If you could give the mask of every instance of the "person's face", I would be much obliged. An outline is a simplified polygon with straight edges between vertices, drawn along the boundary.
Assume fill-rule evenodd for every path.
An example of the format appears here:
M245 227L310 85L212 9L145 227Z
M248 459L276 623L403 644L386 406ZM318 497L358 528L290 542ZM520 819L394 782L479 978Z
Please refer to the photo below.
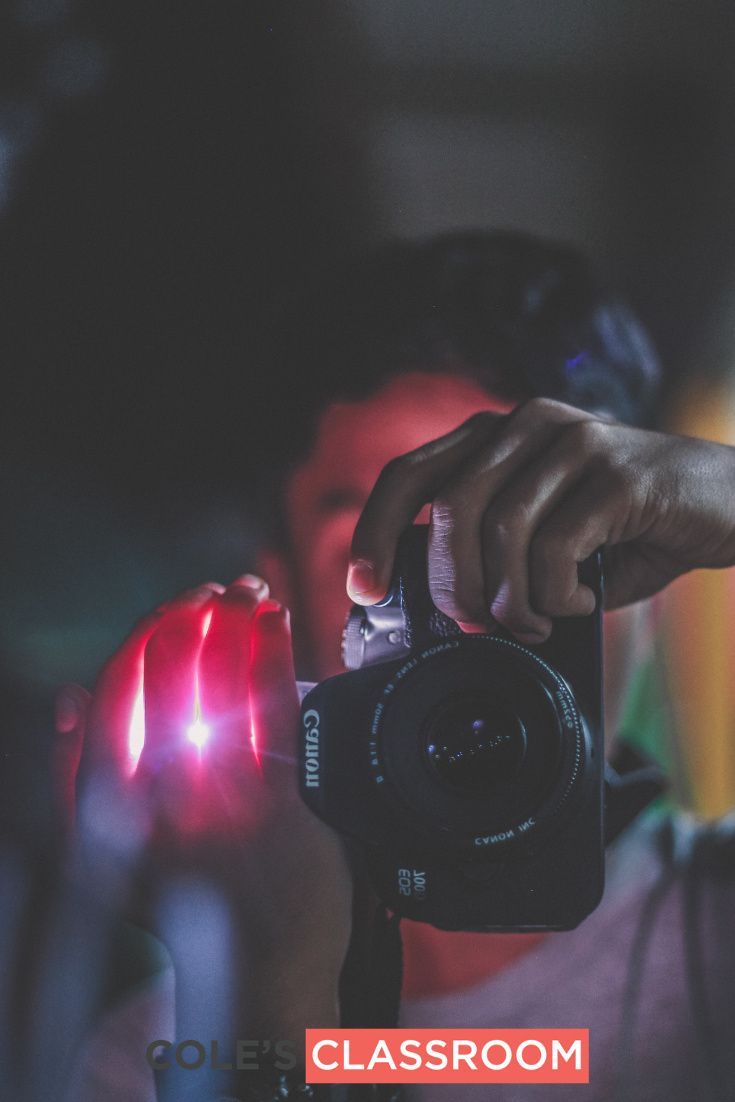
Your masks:
M292 572L297 589L301 633L306 635L314 674L320 678L341 672L340 645L342 629L350 604L345 588L350 543L357 519L382 468L392 459L450 431L480 410L508 411L509 405L492 399L478 384L461 377L415 373L394 379L374 395L361 401L333 404L321 418L311 454L295 472L287 488L286 512L293 552Z

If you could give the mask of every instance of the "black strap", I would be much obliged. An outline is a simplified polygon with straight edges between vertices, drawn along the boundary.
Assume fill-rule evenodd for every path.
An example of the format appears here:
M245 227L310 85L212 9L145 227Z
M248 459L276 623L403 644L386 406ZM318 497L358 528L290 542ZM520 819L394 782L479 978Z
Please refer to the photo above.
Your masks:
M394 1028L398 1024L402 978L402 947L399 916L391 913L380 903L374 909L370 931L355 931L343 968L340 985L341 1021L343 1028Z
M364 859L350 846L353 870L354 895L353 902L353 933L340 980L341 1023L343 1028L364 1028L387 1029L398 1025L402 982L403 958L399 916L391 912L376 899L366 873ZM356 1084L351 1086L333 1088L333 1099L337 1102L400 1102L404 1095L400 1086L388 1084L376 1085Z

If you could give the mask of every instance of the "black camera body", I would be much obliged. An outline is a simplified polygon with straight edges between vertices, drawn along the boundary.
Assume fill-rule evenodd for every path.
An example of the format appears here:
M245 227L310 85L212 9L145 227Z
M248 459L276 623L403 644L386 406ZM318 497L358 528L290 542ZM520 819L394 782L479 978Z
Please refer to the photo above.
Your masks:
M318 684L303 700L300 741L300 782L303 799L318 816L341 833L363 843L371 879L380 898L395 913L448 930L563 930L575 927L597 906L603 891L605 774L602 705L602 574L599 554L579 566L582 579L597 595L596 611L588 616L557 620L547 643L525 647L503 632L492 635L465 634L430 602L426 570L426 527L414 526L399 542L393 586L381 605L351 610L342 648L349 671Z

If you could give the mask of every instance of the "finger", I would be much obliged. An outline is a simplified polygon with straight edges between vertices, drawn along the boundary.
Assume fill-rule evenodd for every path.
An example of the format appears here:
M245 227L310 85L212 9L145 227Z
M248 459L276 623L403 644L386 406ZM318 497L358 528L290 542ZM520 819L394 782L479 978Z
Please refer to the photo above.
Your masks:
M623 503L619 492L612 489L607 481L590 475L582 481L547 518L537 531L529 552L531 593L534 605L550 616L558 617L590 614L595 606L595 597L591 589L579 582L578 565L599 548L615 538L615 528Z
M441 611L466 627L494 624L490 609L494 589L490 594L486 588L483 549L484 516L489 505L530 458L545 447L558 431L557 425L547 426L544 432L521 435L515 425L508 423L493 441L485 445L440 491L432 506L428 552L428 576L432 600Z
M491 613L491 603L500 586L501 577L489 591L483 547L488 527L485 519L487 511L502 493L509 495L505 511L513 510L518 477L536 459L547 454L564 431L590 415L555 402L539 401L527 404L502 422L493 436L442 487L433 504L429 540L429 583L433 601L445 613L460 623L486 626L495 622ZM500 601L499 612L504 617L505 602ZM519 508L515 512L519 518L523 511ZM534 493L531 485L526 493Z
M245 587L257 594L260 601L269 597L269 587L266 581L259 576L249 573L245 573L234 580L230 586L240 586Z
M135 769L143 747L144 729L143 706L143 679L144 651L149 639L168 611L187 607L192 600L209 599L220 587L217 582L204 585L180 594L171 601L141 619L121 646L102 668L95 685L85 741L82 752L81 772L110 765L119 776L129 776Z
M481 549L481 528L482 510L468 501L466 510L460 506L461 491L456 492L450 487L440 500L433 503L429 528L427 565L429 588L433 603L443 612L460 624L465 632L486 630L491 627L489 607L485 599Z
M463 463L496 428L502 416L490 412L476 415L451 433L394 460L383 469L360 516L353 536L348 577L348 593L354 602L370 605L384 596L390 584L397 541L401 533L414 519L424 505L433 500L439 489L459 464Z
M265 583L253 576L242 576L214 603L211 622L200 656L198 678L202 719L209 731L205 752L210 763L225 760L229 763L253 764L249 692L249 662L253 616L267 591Z
M293 786L296 792L295 765L299 710L299 702L295 679L289 615L287 609L272 600L262 604L254 621L251 655L250 678L250 694L254 736L258 756L266 779Z
M483 519L483 553L485 588L493 618L521 641L532 644L542 642L552 631L551 615L545 604L537 605L530 587L529 570L529 550L536 531L543 521L583 477L588 459L579 447L577 425L572 425L558 431L554 442L531 464L519 472L490 503Z
M630 542L609 546L605 549L604 566L604 602L606 610L614 610L651 597L686 571L687 567L679 562L668 553L652 546Z
M143 741L142 718L143 657L146 644L164 614L163 610L157 610L140 620L122 645L103 667L96 681L88 718L87 735L82 751L81 772L111 765L115 773L121 776L129 775L137 762ZM137 728L131 732L132 717L139 717L140 737L136 738ZM136 710L136 701L140 702Z
M191 745L186 737L195 717L195 710L198 661L214 603L222 599L206 585L176 599L166 610L145 645L144 656L145 741L140 760L140 769L151 775L157 774L163 765L185 752Z
M55 698L55 721L56 737L54 743L52 770L56 802L60 810L65 831L70 831L74 826L76 801L75 794L76 782L91 702L91 695L79 685L69 684L61 687Z

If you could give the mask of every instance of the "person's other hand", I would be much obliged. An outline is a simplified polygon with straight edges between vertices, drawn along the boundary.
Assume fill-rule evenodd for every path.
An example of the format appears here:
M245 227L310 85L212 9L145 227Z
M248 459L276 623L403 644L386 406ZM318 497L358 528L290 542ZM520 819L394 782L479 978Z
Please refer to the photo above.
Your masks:
M298 794L295 765L299 707L293 668L288 612L268 598L266 585L249 575L226 588L211 583L182 595L143 620L105 666L91 698L70 686L60 691L57 721L70 748L84 740L77 784L79 841L88 848L102 839L103 856L94 863L99 870L114 865L123 852L130 888L135 889L137 914L153 914L161 886L176 879L213 888L225 905L235 934L233 968L242 968L247 1019L236 1024L255 1035L300 1036L306 1023L337 1024L337 986L350 935L352 883L340 839L308 811ZM59 785L69 795L78 752L60 754Z
M490 630L497 622L523 642L535 643L549 637L553 618L589 614L595 605L593 593L578 581L578 564L599 548L604 548L606 608L616 608L652 595L681 574L699 567L726 567L735 564L735 449L701 440L630 428L550 400L536 398L507 415L482 412L442 438L396 459L383 470L359 519L352 544L348 591L354 601L367 605L381 599L389 586L398 536L427 502L431 504L428 565L431 595L438 608L469 630Z

